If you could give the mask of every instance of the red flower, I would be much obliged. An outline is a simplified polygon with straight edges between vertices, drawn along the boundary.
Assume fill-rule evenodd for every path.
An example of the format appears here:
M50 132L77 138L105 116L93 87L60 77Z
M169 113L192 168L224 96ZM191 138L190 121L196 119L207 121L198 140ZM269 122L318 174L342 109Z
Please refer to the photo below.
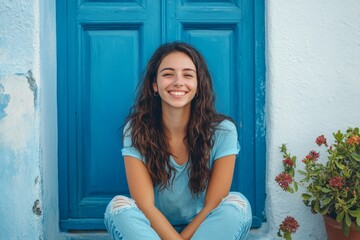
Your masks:
M299 225L295 218L291 217L292 216L287 216L279 226L281 231L291 233L295 233L299 227Z
M340 176L337 176L333 177L333 178L329 180L329 186L334 189L336 188L341 189L345 183L343 179Z
M287 157L289 158L284 159L283 162L284 165L289 165L287 166L292 167L294 164L292 160L290 159L292 158Z
M315 142L320 146L323 144L327 147L328 145L327 146L327 141L325 137L323 136L325 135L322 135L317 137Z
M311 161L315 162L316 161L317 161L320 156L320 153L315 151L310 151L310 153L301 161L306 164L307 164Z
M282 189L286 191L289 187L289 186L292 182L293 180L291 176L287 173L285 172L280 173L277 177L276 175L275 180L279 185Z
M309 154L314 161L318 160L319 156L320 158L320 153L315 151L311 151Z
M352 136L347 140L347 144L351 145L355 145L360 143L360 136L354 135Z

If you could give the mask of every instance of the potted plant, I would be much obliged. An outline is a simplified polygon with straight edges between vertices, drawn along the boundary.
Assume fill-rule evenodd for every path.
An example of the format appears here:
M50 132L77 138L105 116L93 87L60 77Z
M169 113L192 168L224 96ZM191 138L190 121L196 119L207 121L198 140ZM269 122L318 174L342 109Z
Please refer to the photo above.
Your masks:
M320 158L320 153L314 150L310 151L302 160L305 169L295 171L296 165L296 157L288 153L285 143L281 147L281 151L284 157L283 161L284 171L277 176L275 180L283 190L290 192L294 192L298 190L298 185L303 186L305 191L302 195L303 203L310 208L312 213L316 214L318 213L323 215L328 236L328 239L360 239L360 139L359 128L348 128L345 134L340 131L333 133L335 142L329 146L326 138L322 135L316 138L315 143L321 147L325 147L326 160ZM336 230L330 229L331 226L338 226L338 231L341 236L332 236ZM302 180L298 181L294 178L296 172L302 176ZM359 234L355 238L353 234Z

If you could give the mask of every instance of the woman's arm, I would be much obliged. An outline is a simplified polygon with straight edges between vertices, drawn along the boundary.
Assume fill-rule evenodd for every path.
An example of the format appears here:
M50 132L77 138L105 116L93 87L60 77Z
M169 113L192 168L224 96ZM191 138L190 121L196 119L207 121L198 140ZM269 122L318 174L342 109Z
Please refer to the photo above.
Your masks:
M135 200L136 204L139 208L145 215L150 222L151 226L157 233L161 239L172 240L179 240L183 239L172 226L163 214L155 207L154 202L154 195L153 184L149 173L146 167L140 160L133 157L128 156L124 156L126 175L131 196Z
M220 158L214 162L213 168L209 182L205 198L204 207L187 227L181 232L181 236L185 239L190 239L200 225L205 219L209 213L219 205L223 198L225 198L229 193L231 185L235 164L236 155L229 155Z

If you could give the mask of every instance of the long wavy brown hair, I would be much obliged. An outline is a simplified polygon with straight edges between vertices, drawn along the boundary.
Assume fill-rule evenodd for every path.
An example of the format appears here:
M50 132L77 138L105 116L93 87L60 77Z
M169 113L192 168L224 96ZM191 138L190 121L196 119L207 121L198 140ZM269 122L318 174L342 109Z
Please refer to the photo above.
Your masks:
M175 176L176 170L170 163L170 158L171 153L168 138L165 132L162 118L161 97L155 96L152 86L156 81L158 68L164 58L169 54L173 52L182 52L189 56L195 65L196 69L198 83L197 96L192 100L190 118L188 123L186 136L184 142L188 150L189 160L189 187L193 195L197 195L205 190L211 173L209 165L210 151L213 146L213 136L216 128L221 121L229 118L216 112L214 105L215 99L211 77L204 59L200 53L189 44L181 42L172 42L160 46L152 56L147 65L145 72L138 90L135 102L127 119L130 125L132 144L143 156L154 185L158 185L160 190L169 186L171 181Z

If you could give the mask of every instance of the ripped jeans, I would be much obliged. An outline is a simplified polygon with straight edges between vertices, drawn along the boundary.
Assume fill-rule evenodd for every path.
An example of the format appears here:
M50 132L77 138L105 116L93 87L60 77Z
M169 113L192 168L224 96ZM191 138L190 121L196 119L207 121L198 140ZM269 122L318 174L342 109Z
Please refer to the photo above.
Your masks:
M245 239L246 236L251 226L252 218L251 208L249 202L241 193L235 192L231 192L213 211L212 210L196 231L191 239L194 240L236 240ZM136 205L132 199L122 196L115 196L110 202L107 207L105 214L105 225L113 240L156 240L161 239L150 225L150 222ZM173 226L179 233L187 226Z

